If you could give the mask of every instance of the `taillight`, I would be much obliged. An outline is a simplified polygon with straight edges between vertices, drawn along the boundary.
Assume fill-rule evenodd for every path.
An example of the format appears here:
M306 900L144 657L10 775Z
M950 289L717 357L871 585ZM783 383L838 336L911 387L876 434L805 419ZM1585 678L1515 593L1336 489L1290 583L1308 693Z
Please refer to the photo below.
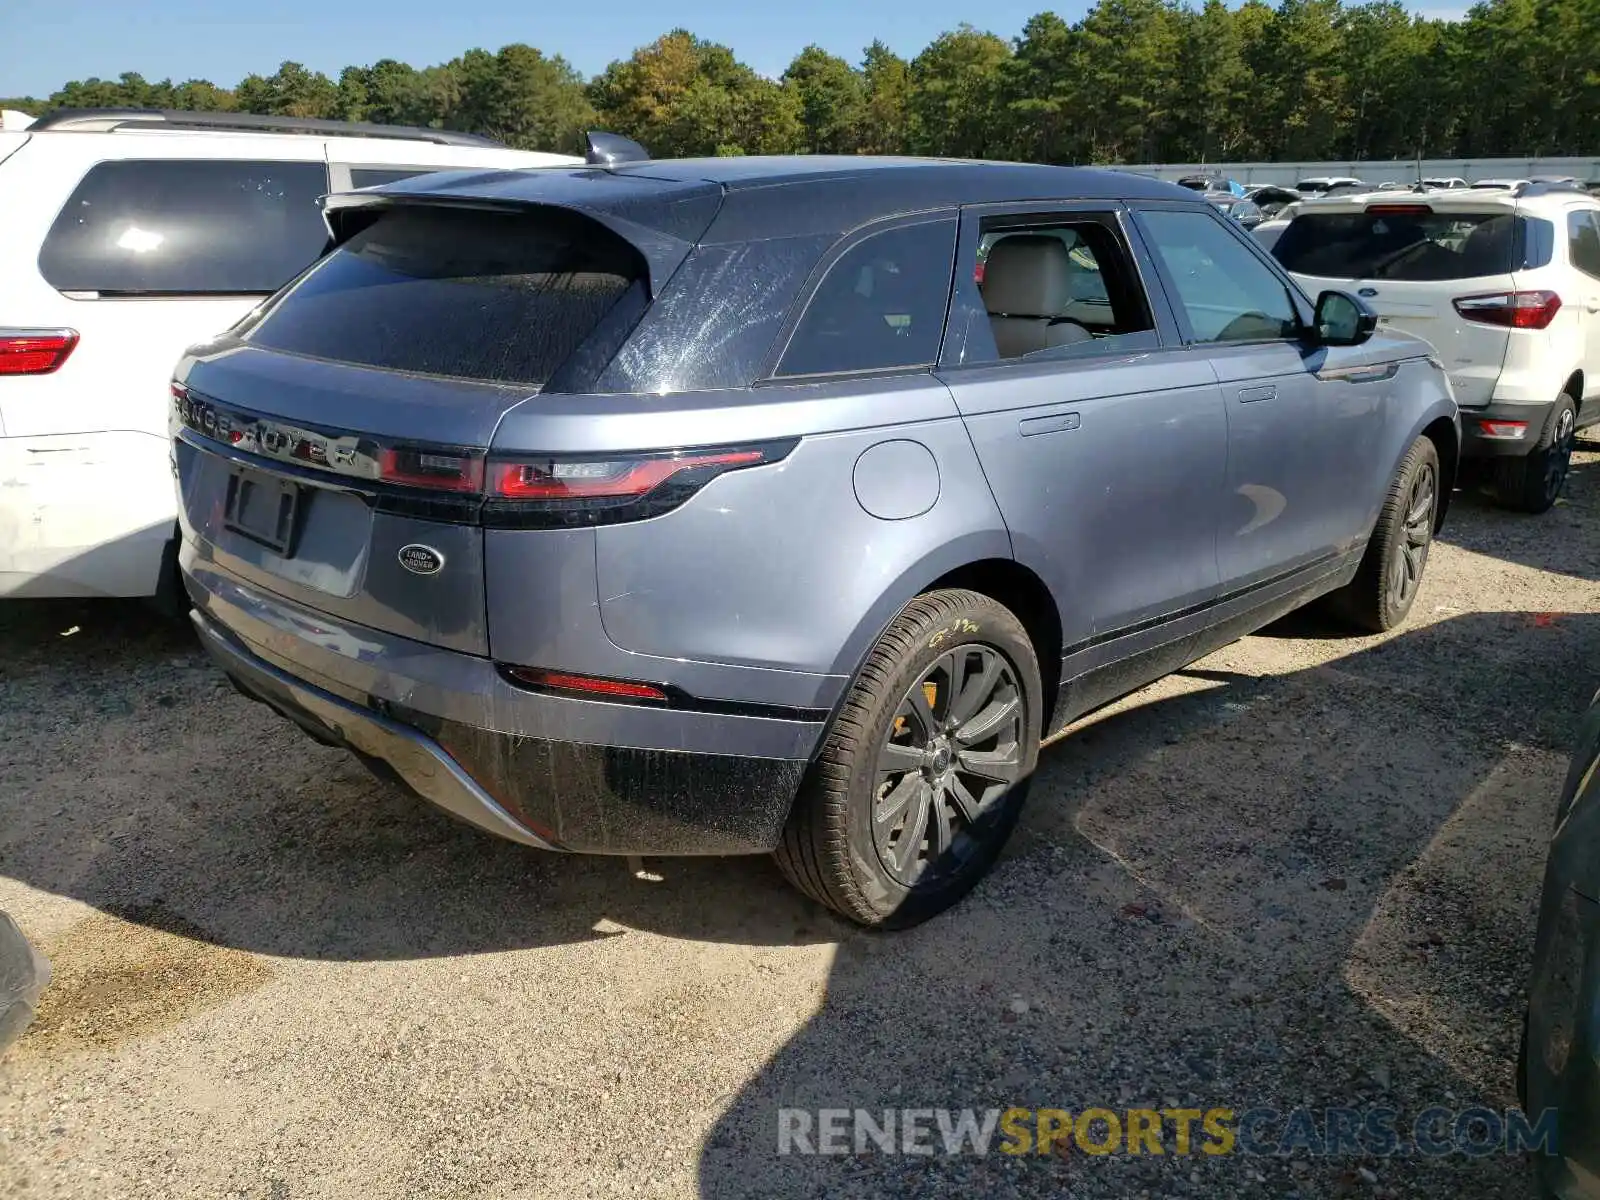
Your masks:
M0 329L0 376L44 375L56 371L68 359L79 340L79 333L70 329Z
M590 526L645 519L673 510L722 473L782 461L798 443L798 438L750 444L651 452L490 456L482 449L466 446L393 443L372 435L299 425L219 404L174 380L171 386L176 426L235 450L383 486L374 490L379 509L508 528L557 528Z
M482 456L469 453L449 453L434 449L401 447L385 447L378 450L379 477L385 482L445 491L475 493L481 490L484 473Z
M1391 203L1368 204L1364 210L1367 214L1376 215L1429 215L1434 211L1429 204L1415 203Z
M646 519L674 509L719 475L735 470L778 462L792 450L795 440L752 445L638 454L538 456L490 462L483 523L528 528L583 526Z
M1458 314L1468 320L1510 328L1541 330L1549 326L1563 304L1558 294L1545 290L1506 292L1459 297L1452 302Z

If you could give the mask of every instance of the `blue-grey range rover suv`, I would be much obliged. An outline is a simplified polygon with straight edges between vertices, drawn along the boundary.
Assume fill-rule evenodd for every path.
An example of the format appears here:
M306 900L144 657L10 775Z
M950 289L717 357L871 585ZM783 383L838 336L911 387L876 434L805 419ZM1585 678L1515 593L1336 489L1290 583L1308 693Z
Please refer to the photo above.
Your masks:
M1247 236L1193 192L1126 174L1015 164L849 158L621 161L600 152L586 168L435 175L326 199L331 252L230 331L185 356L172 387L183 570L202 640L240 689L476 826L539 848L613 854L773 853L791 881L865 925L910 926L956 901L991 865L1017 820L1044 734L1321 596L1361 628L1388 629L1407 615L1449 495L1460 443L1455 403L1426 344L1380 330L1359 300L1331 291L1313 304Z

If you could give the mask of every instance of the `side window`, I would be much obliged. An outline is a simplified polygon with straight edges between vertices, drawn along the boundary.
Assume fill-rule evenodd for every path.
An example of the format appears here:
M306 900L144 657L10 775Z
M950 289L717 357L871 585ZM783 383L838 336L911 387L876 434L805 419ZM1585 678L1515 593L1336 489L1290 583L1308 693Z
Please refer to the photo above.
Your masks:
M894 227L861 239L834 262L812 296L782 356L776 375L781 377L930 366L938 356L949 293L956 228L953 218Z
M1203 212L1152 209L1140 212L1140 219L1153 253L1161 262L1196 342L1245 341L1292 338L1299 334L1299 319L1284 283L1229 232L1219 220Z
M40 273L57 290L133 294L271 293L321 255L328 238L316 200L329 189L322 163L215 160L124 160L99 163L89 170L56 219L39 254Z
M401 168L352 166L350 170L351 186L356 189L387 184L433 172L442 168L424 167Z
M1021 220L1007 216L985 223L978 241L975 273L1000 360L1039 355L1068 356L1155 346L1157 340L1150 312L1128 250L1110 213Z
M1600 213L1587 210L1576 210L1568 213L1569 258L1573 266L1591 276L1600 278Z

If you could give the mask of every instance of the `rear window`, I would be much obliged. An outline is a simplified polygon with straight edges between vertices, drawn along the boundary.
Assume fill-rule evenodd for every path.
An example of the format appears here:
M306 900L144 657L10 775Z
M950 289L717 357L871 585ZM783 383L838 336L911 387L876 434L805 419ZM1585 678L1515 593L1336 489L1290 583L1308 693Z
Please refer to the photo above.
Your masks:
M403 372L543 386L632 285L643 283L645 265L633 247L594 221L559 209L530 214L420 208L391 209L349 240L279 298L247 336L251 344L287 352Z
M1528 252L1539 239L1530 237L1529 220L1504 211L1479 213L1456 212L1381 213L1367 211L1297 215L1273 248L1273 253L1289 271L1323 278L1419 281L1451 280L1500 275L1531 265Z
M124 160L98 163L85 175L50 229L39 256L40 273L57 290L126 294L208 294L271 293L301 271L323 251L328 237L316 200L329 189L321 163L214 160Z

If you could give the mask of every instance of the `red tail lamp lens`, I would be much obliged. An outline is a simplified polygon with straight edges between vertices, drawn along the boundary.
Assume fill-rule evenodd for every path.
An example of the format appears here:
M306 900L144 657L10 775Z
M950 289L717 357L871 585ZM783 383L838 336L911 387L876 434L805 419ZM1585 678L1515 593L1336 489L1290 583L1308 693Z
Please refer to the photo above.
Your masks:
M1465 319L1509 328L1542 330L1548 327L1563 305L1558 294L1544 290L1529 290L1459 297L1453 301L1454 309Z
M386 482L446 491L474 493L480 491L483 477L483 461L479 457L434 450L411 448L383 448L378 454L381 478Z
M554 459L543 462L495 464L492 494L509 499L544 500L641 497L679 473L706 467L728 468L758 464L764 460L763 450L753 448L667 457L631 458L575 461Z
M60 368L71 354L79 340L78 332L68 329L50 330L0 329L0 376L20 376L49 374Z

